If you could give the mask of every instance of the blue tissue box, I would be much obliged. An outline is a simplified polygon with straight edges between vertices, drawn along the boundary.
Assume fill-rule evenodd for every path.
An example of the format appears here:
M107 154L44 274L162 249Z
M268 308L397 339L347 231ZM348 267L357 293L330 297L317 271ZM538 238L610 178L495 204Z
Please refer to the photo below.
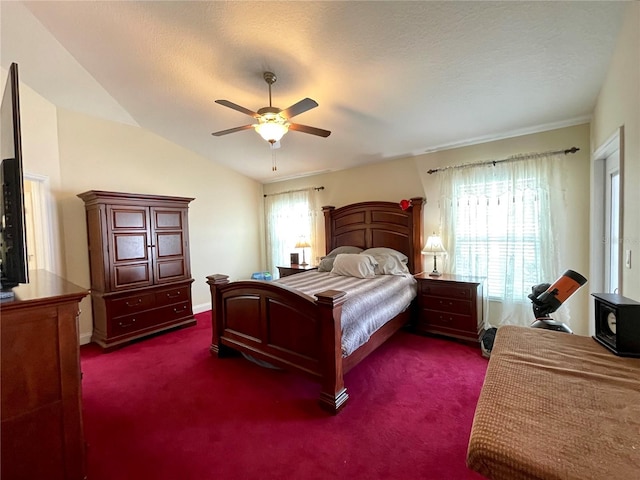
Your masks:
M256 272L252 274L251 279L258 280L272 281L272 275L268 272Z

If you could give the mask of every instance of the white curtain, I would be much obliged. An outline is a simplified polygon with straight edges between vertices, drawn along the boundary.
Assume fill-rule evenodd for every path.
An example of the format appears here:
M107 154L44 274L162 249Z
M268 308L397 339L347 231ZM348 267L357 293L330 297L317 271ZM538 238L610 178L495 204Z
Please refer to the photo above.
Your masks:
M294 247L300 239L306 239L312 247L304 249L304 253L307 263L314 264L317 248L316 219L318 214L315 202L315 189L311 188L304 190L272 194L265 197L266 251L267 259L267 265L275 279L278 273L277 266L289 266L291 253L298 253L301 263L303 256L302 249Z
M531 302L528 298L532 286L544 283L553 283L560 274L559 269L557 226L562 222L565 209L561 184L563 155L542 155L531 158L515 157L510 161L493 164L451 168L439 173L442 177L441 216L441 230L448 255L449 271L456 274L486 278L485 293L491 304L491 323L495 326L506 324L529 325L534 321ZM553 315L557 320L568 322L568 310L565 306Z

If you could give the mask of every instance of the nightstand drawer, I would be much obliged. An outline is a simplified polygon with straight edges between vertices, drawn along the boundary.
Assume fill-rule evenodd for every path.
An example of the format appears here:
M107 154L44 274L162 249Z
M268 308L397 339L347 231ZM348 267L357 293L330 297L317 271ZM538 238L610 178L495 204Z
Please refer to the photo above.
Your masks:
M423 316L430 327L443 327L456 330L465 331L467 332L474 329L473 319L468 315L463 315L439 311L435 311L427 309L423 309Z
M468 286L464 286L441 284L434 284L434 282L420 282L420 293L441 297L446 297L470 300L471 299L472 291Z
M421 307L428 309L467 315L471 315L472 311L472 303L469 301L446 298L428 296L423 294L420 298Z

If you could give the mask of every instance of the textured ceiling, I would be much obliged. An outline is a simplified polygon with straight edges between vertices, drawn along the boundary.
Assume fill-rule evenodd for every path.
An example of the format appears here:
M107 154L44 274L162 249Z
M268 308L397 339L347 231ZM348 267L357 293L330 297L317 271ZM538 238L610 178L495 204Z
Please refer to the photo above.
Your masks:
M626 6L625 2L191 2L2 2L2 65L6 70L11 62L19 63L21 80L56 105L147 129L203 156L263 182L414 155L441 148L584 122L589 118L609 63ZM273 88L273 105L284 109L307 96L317 101L320 106L296 117L293 121L333 131L330 137L324 138L289 131L276 151L278 170L272 173L270 146L251 130L213 138L211 132L252 123L252 118L213 102L223 98L254 111L268 105L268 88L261 75L266 69L275 72L278 78Z

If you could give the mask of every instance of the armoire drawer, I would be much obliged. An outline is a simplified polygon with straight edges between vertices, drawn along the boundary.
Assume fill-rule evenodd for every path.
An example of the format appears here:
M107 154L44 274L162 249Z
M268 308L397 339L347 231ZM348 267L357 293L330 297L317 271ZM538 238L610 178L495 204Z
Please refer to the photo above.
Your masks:
M149 310L147 311L141 312L134 314L110 318L110 324L111 328L109 332L111 336L119 336L129 334L144 329L153 325L155 316L154 314L154 310Z
M190 285L182 285L184 286L171 288L160 290L155 293L155 303L156 307L164 306L182 302L190 301Z
M112 300L108 300L110 313L114 317L118 317L144 311L153 308L156 304L156 300L153 293L139 293L137 294Z
M115 336L125 335L142 330L168 324L192 315L192 311L190 302L183 302L175 304L169 305L141 312L134 314L111 318L111 334Z
M192 315L192 310L190 302L183 302L178 304L168 305L156 310L158 317L162 319L162 323L168 323Z

